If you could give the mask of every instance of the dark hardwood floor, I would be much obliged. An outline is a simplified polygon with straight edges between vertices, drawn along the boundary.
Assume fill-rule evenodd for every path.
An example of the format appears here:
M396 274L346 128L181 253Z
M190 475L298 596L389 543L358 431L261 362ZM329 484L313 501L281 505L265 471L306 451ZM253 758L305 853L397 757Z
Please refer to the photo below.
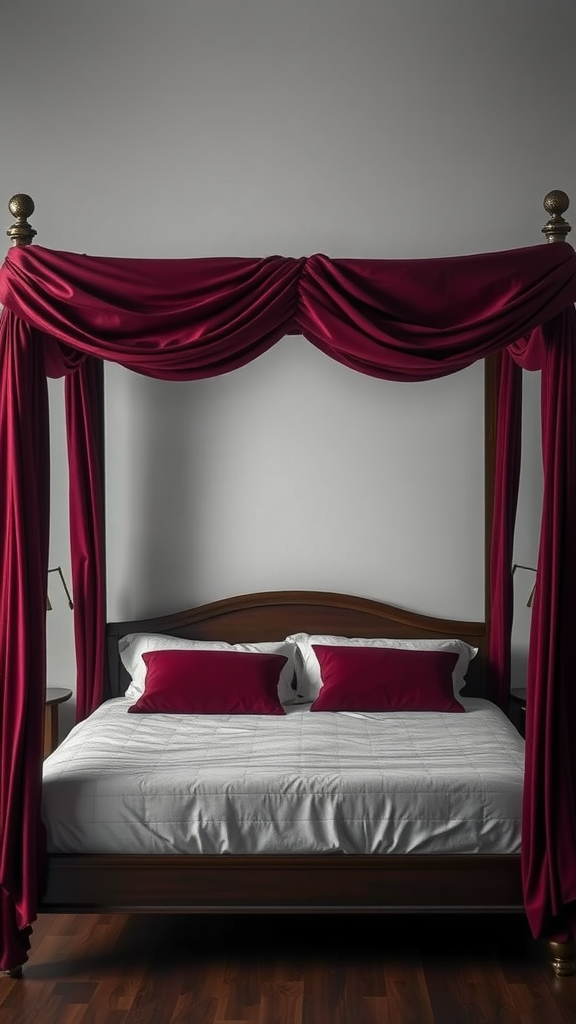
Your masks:
M271 916L117 915L41 915L35 926L30 957L21 979L0 978L0 1024L269 1024L568 1024L576 1024L576 977L557 979L548 964L546 946L533 941L522 917L481 917Z

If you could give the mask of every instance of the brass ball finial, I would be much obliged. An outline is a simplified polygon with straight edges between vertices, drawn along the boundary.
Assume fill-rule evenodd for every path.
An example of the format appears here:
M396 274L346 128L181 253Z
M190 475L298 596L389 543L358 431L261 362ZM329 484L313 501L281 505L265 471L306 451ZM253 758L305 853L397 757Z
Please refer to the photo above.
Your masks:
M21 193L13 196L9 203L9 209L12 215L16 218L22 218L26 219L34 213L35 207L34 201L32 199L29 195Z
M557 214L562 215L565 213L569 206L569 197L563 190L551 190L545 197L543 203L544 208L549 215Z
M32 215L35 209L35 204L31 197L23 193L13 195L9 202L9 210L15 219L15 223L11 227L7 229L7 234L14 245L23 245L30 244L37 232L28 222L28 218Z
M542 231L546 236L549 242L562 241L566 241L566 236L570 232L571 227L563 216L569 205L569 197L563 190L551 190L545 197L543 203L544 208L550 216L550 220L543 226Z

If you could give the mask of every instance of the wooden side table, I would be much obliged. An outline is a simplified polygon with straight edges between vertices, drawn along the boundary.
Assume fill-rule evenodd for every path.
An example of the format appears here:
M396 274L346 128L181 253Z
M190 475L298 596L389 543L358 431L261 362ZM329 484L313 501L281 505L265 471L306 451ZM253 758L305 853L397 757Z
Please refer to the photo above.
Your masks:
M44 758L45 758L56 749L58 742L58 706L71 698L72 694L72 689L56 687L47 687L46 691L45 706Z
M525 723L526 701L526 688L520 687L511 689L510 694L510 717L516 727L523 737L525 737Z

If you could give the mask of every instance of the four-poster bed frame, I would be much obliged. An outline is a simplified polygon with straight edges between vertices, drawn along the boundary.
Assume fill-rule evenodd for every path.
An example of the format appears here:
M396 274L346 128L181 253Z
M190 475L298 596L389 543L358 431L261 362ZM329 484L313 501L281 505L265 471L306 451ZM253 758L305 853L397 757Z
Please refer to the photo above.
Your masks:
M141 856L50 855L39 907L40 912L74 912L145 911L215 913L520 913L524 912L520 856L363 856L349 855L152 857ZM495 430L499 368L497 354L485 360L486 579L486 622L464 622L414 614L383 603L340 594L300 591L255 594L231 598L167 617L107 625L106 698L123 692L122 671L118 657L118 638L132 632L150 632L203 639L218 639L233 642L276 639L298 631L367 637L448 638L456 636L480 649L468 686L468 693L483 696L490 618L489 562L496 456ZM557 190L548 194L543 203L550 218L542 230L548 242L565 241L570 228L563 216L569 204L566 194ZM15 246L29 245L36 233L27 221L35 206L28 195L16 195L8 205L16 222L6 231ZM558 976L574 972L574 943L550 942L552 966Z

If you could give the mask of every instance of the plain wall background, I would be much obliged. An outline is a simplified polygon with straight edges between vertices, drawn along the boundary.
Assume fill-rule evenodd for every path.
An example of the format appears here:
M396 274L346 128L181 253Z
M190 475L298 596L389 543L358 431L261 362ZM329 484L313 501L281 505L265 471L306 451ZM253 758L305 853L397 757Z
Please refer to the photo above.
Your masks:
M573 52L576 16L574 0L483 0L168 0L20 1L10 13L0 71L2 148L0 197L26 191L34 197L38 245L96 254L167 257L328 253L332 257L399 258L433 257L540 244L544 194L555 187L576 193ZM108 583L109 617L118 619L160 613L252 590L303 588L348 591L435 615L483 618L483 367L427 384L390 384L354 373L329 360L301 338L287 338L246 368L210 381L181 384L157 382L112 366L106 368ZM515 561L536 565L541 490L537 375L526 379L525 451ZM52 381L52 499L51 566L62 565L68 581L67 483L61 381ZM74 686L72 616L53 573L48 624L49 684ZM533 573L516 575L515 681L522 683ZM61 707L63 731L73 722L73 703Z

